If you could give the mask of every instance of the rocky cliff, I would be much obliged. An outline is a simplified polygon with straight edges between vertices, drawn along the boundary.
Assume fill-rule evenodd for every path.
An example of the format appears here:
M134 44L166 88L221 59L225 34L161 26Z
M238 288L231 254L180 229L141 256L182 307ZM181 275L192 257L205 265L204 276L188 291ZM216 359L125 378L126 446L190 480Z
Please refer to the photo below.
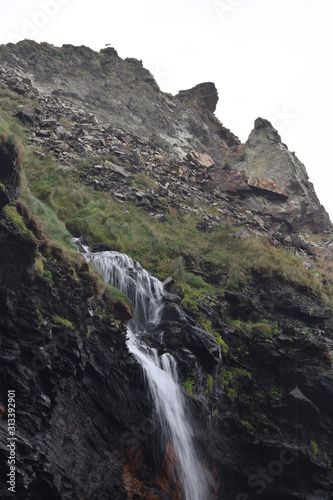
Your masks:
M217 101L217 90L213 84L203 84L189 91L182 92L176 97L161 92L151 73L143 67L142 62L134 58L121 59L113 48L109 47L97 53L86 47L77 47L66 45L59 49L46 44L39 45L34 42L25 41L16 45L2 46L0 59L31 77L34 83L42 89L94 114L101 120L134 133L141 138L155 141L182 155L188 149L211 150L220 159L221 136L226 143L232 142L239 143L236 137L221 125L213 116ZM202 119L204 114L209 123ZM214 128L209 126L214 123Z
M167 463L173 460L172 446L159 450L152 418L152 405L140 367L128 351L125 340L126 324L133 312L127 298L106 286L70 244L70 234L83 238L96 250L110 249L126 252L165 282L168 293L160 325L151 331L147 342L161 352L168 351L177 359L180 378L194 422L194 438L216 487L211 499L330 499L333 491L331 428L333 411L332 268L331 221L317 198L304 166L282 142L278 132L265 119L258 118L247 142L243 144L214 117L218 97L215 86L208 82L173 96L161 93L151 74L136 59L121 60L111 47L97 53L85 47L57 47L27 41L0 47L0 213L1 442L1 497L27 499L182 499L176 480L169 475ZM8 489L8 393L16 390L16 497ZM218 345L222 351L223 363L219 362Z

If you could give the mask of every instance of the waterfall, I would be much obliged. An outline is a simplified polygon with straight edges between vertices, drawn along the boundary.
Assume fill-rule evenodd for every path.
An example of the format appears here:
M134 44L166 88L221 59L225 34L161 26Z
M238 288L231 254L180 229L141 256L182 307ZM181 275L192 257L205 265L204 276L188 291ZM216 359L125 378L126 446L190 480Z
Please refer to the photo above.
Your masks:
M158 324L161 315L164 292L162 283L126 255L111 251L88 253L87 258L102 275L106 282L119 289L131 299L135 308L135 319L129 322L128 327L127 343L129 350L136 358L142 367L151 394L155 412L155 416L162 430L162 437L165 446L168 442L173 445L176 459L175 465L177 469L176 473L182 487L184 500L208 500L209 495L208 490L209 475L202 465L197 455L193 442L191 425L186 414L186 402L182 391L178 383L176 360L168 352L159 357L156 349L150 348L140 338L147 330L150 324Z

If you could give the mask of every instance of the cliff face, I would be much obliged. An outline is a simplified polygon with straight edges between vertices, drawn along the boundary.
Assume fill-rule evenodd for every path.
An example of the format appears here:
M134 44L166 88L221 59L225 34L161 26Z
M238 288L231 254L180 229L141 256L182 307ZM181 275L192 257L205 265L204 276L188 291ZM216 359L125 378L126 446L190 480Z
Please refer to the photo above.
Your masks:
M178 499L182 497L165 464L173 458L172 447L160 450L152 417L152 405L140 367L128 352L125 341L126 324L132 313L128 302L103 285L81 256L58 243L59 227L85 239L96 250L123 250L165 280L168 293L160 325L151 330L147 343L175 357L194 424L194 438L217 487L210 497L220 500L279 499L330 500L333 490L331 429L333 412L332 331L331 222L316 196L302 163L289 151L269 122L260 118L244 145L213 116L218 97L214 84L204 83L173 97L160 92L152 76L135 60L120 60L113 48L97 53L83 47L56 48L28 41L0 48L0 107L1 119L0 168L0 402L1 408L0 431L1 497L13 498L7 487L7 390L16 390L17 425L16 497L22 499ZM219 363L218 342L223 352L223 365Z

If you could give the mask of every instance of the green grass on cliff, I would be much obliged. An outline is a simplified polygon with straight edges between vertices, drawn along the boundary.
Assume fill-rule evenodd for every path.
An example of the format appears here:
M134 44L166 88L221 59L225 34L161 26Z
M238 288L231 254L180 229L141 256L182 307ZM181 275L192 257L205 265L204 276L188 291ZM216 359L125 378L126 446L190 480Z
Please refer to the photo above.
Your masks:
M190 298L189 305L203 295L209 293L214 293L214 288L198 275L186 271L184 261L193 259L199 263L199 267L208 264L218 272L223 271L227 277L224 286L237 287L241 280L245 281L251 270L255 269L266 275L281 275L290 281L311 287L327 301L320 282L314 274L303 266L301 259L271 245L267 238L254 234L246 238L237 237L236 230L227 222L220 225L212 233L202 233L195 228L201 217L191 214L173 216L166 214L166 222L159 222L146 211L130 203L119 204L104 193L76 181L72 173L59 168L51 156L40 158L28 152L22 164L27 177L30 189L34 196L47 204L64 224L66 230L75 236L83 236L89 244L102 243L109 245L111 249L127 253L162 280L169 275L175 278L181 285L186 295Z
M25 104L26 100L7 90L0 90L0 130L4 136L15 142L21 157L21 192L25 200L32 208L34 213L44 221L46 233L65 245L70 246L70 234L84 237L89 244L104 243L112 249L126 253L162 280L169 275L175 278L183 289L188 306L192 307L201 296L211 295L225 287L237 287L241 281L245 283L252 270L257 270L267 275L281 275L293 282L312 287L327 303L329 299L325 294L319 279L315 274L303 266L301 259L271 245L267 238L254 234L246 238L237 237L236 230L227 221L216 228L210 233L202 233L195 228L201 217L194 214L179 214L172 216L166 213L166 220L162 222L158 221L147 212L130 203L119 204L104 193L78 182L73 172L61 168L50 154L42 157L33 153L32 149L24 145L27 135L25 128L13 116L20 104ZM204 276L215 274L221 277L220 284L214 286L198 275L201 269ZM185 266L185 262L195 262L193 272ZM207 266L211 272L206 272Z

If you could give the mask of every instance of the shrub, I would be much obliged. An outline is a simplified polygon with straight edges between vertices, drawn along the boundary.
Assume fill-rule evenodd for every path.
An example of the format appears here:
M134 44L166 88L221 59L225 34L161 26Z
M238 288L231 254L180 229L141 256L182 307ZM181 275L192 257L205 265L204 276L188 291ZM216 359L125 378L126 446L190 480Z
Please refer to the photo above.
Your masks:
M266 335L270 335L272 332L272 326L268 324L269 323L264 320L263 321L252 325L251 328L251 329Z
M244 393L244 386L246 386L248 380L251 380L251 374L247 370L240 368L231 368L228 370L224 370L223 372L222 385L222 389L227 390L228 396L233 400L237 393ZM230 391L231 397L229 394L229 390Z
M168 274L174 278L175 280L179 281L183 280L184 276L184 270L185 266L184 264L184 260L182 256L178 256L169 263L168 268Z

